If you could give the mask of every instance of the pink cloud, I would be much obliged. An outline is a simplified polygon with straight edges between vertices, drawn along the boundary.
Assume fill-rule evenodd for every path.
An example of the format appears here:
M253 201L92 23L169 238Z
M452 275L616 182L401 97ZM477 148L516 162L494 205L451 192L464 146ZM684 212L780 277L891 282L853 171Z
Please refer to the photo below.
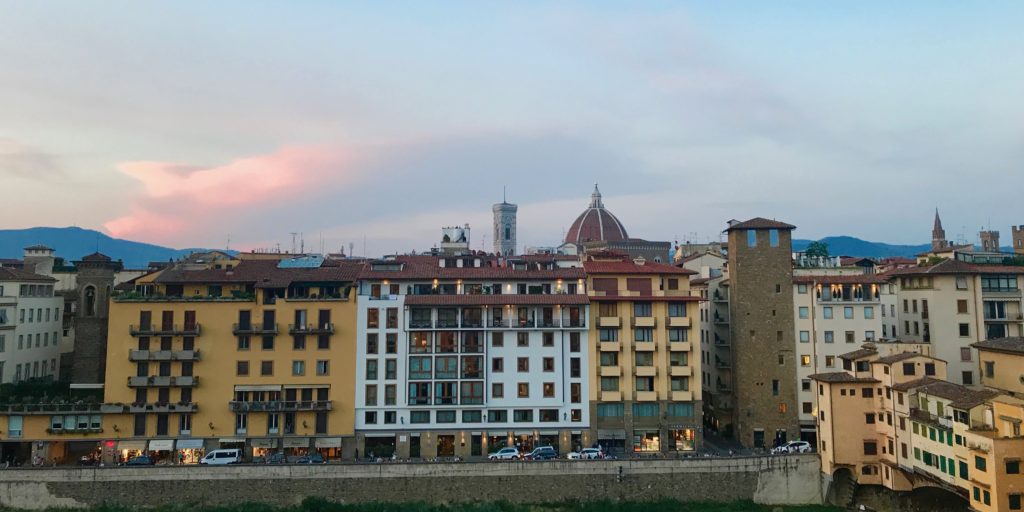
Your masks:
M328 181L331 186L349 182L354 175L345 168L352 161L345 152L335 148L312 146L284 147L274 153L240 158L223 165L206 167L176 163L145 161L126 162L118 165L116 169L142 183L142 191L136 194L129 214L106 222L104 226L113 236L164 241L172 239L190 229L200 230L219 215L231 212L239 216L246 207L269 203L282 204L298 198L305 193L322 189Z

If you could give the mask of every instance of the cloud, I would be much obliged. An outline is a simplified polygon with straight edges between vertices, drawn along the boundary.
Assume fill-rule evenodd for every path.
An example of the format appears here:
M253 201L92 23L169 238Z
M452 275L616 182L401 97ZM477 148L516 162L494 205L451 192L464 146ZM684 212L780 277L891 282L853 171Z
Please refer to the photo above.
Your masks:
M301 199L303 194L316 191L328 179L333 187L350 183L356 176L345 168L352 161L347 152L338 148L323 146L292 146L269 154L240 158L223 165L207 167L177 163L145 161L126 162L117 166L118 170L141 183L141 190L134 196L129 214L106 222L104 226L113 236L157 240L187 240L181 237L187 231L202 232L213 226L222 225L225 218L239 217L259 208L287 206Z
M56 159L51 155L8 138L0 138L0 175L4 175L33 180L43 180L53 177L63 175L63 171L57 164Z

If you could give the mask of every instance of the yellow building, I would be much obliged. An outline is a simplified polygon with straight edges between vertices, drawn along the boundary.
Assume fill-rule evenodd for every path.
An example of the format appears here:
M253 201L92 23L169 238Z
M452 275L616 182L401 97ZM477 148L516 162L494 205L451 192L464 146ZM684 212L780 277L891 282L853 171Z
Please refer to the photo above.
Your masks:
M694 451L699 443L702 428L701 367L699 347L695 350L691 332L692 322L697 322L700 298L691 295L689 280L692 271L641 259L631 260L616 253L602 252L585 255L584 267L587 273L592 315L596 318L591 327L590 359L595 363L590 366L591 435L604 449L614 452L621 450L638 454Z
M136 279L133 291L116 294L111 301L103 403L63 405L68 414L53 405L35 407L33 412L8 411L0 422L22 424L19 440L32 442L33 455L58 461L92 455L100 445L102 459L109 463L144 451L171 462L194 462L206 450L225 447L242 448L246 457L259 457L278 450L295 457L316 451L328 458L340 458L345 442L352 443L354 419L355 282L362 265L316 258L272 259L253 258L205 265L188 262Z

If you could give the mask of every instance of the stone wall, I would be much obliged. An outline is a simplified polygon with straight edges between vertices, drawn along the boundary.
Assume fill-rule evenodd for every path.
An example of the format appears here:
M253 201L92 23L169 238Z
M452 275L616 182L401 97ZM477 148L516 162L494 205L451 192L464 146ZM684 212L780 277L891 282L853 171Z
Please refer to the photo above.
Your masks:
M724 501L749 500L769 504L821 504L819 460L816 454L768 457L634 461L560 461L527 463L373 464L189 467L162 466L154 467L11 469L0 472L0 506L31 509L51 507L83 507L106 503L136 506L157 506L173 499L176 503L201 505L258 502L280 505L294 504L311 495L342 502L395 501L423 501L439 503L474 501L547 502L567 500L643 500Z

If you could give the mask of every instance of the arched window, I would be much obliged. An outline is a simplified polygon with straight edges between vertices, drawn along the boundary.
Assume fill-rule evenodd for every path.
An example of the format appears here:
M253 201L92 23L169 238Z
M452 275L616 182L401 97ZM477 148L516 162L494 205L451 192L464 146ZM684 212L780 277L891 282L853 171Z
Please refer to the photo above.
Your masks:
M511 238L511 225L509 224L505 224L504 233L505 233L504 238L506 240L510 240Z
M96 316L96 291L95 287L91 286L87 286L84 293L84 310L86 316Z

